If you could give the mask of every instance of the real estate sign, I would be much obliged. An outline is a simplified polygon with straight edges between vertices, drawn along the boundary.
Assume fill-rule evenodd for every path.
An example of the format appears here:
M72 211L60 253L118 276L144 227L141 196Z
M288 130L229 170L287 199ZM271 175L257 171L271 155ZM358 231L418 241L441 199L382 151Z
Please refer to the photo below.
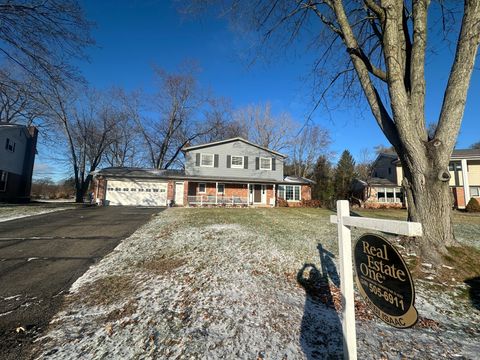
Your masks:
M376 316L388 324L398 328L407 328L413 326L419 317L414 305L415 296L414 285L410 273L403 259L397 250L383 237L372 234L365 234L358 239L354 247L354 258L356 274L356 281L361 294Z

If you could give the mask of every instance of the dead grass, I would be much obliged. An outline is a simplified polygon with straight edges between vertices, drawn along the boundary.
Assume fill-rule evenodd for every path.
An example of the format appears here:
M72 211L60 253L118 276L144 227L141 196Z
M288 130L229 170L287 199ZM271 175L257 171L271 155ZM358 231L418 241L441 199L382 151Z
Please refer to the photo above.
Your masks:
M127 275L111 275L86 284L78 291L74 297L79 297L83 303L90 306L109 305L119 302L124 301L124 299L129 298L134 292L134 283L132 277Z
M144 269L157 275L165 275L182 266L186 263L186 259L176 258L172 258L162 255L162 256L140 262L136 264L139 267Z

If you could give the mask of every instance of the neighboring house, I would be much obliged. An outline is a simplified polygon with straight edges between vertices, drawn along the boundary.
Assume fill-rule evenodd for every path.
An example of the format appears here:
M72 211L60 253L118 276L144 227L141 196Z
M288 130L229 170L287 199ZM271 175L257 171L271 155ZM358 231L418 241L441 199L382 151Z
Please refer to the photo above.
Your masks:
M403 177L403 171L400 162L395 154L379 154L372 167L372 178L368 181L356 180L353 185L354 196L364 201L366 205L374 207L379 204L384 204L388 207L393 207L406 206L405 198L401 185ZM449 166L450 176L450 185L454 202L454 206L461 209L465 207L468 202L472 197L480 200L480 149L470 149L466 150L454 150L452 154Z
M38 130L32 126L27 127L22 125L6 123L0 122L0 201L5 202L26 202L30 200L31 183L36 150Z
M171 202L178 206L202 206L206 205L237 206L276 206L279 199L285 200L291 206L300 205L301 200L311 200L311 180L298 177L284 177L283 171L285 155L260 146L241 138L234 138L226 140L195 146L186 147L182 149L185 156L185 170L158 170L134 168L106 168L95 173L95 198L107 205L138 205L165 206Z

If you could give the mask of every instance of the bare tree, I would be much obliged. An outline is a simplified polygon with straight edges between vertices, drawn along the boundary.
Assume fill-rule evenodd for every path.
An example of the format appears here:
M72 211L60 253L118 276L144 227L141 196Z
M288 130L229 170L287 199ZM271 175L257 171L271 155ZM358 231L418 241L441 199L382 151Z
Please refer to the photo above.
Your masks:
M29 125L41 116L41 107L36 103L35 88L36 83L32 77L26 74L20 72L11 67L0 69L0 121L10 123L21 123Z
M273 115L270 102L262 105L250 105L235 112L234 119L239 124L239 128L243 128L246 136L248 140L267 148L277 151L282 151L290 146L297 125L288 113L283 112L278 115Z
M295 138L293 146L293 163L294 175L302 177L309 177L312 175L317 159L322 155L327 155L329 146L331 142L330 136L328 131L317 125L311 125L309 126L304 126Z
M47 77L52 80L58 81L62 77L79 78L68 60L72 58L83 58L83 47L94 44L89 34L91 25L86 19L82 10L77 1L73 0L12 0L0 4L0 58L6 63L17 66L30 75L40 78Z
M476 0L465 0L456 43L455 54L445 90L434 136L429 138L425 116L425 95L426 91L425 68L428 33L427 21L432 15L429 0L408 1L380 0L363 0L353 1L333 0L265 1L246 4L240 1L227 1L236 20L246 20L263 34L264 43L280 39L292 44L299 34L305 37L318 31L309 32L315 22L320 25L323 37L309 37L318 46L320 55L315 67L332 74L330 78L323 76L327 86L318 92L320 98L341 79L346 79L345 93L351 93L357 88L363 93L378 125L399 156L403 170L403 187L407 194L409 220L423 223L423 234L420 249L423 256L435 262L441 262L441 254L447 252L447 246L457 245L453 233L448 164L458 135L480 38L480 2ZM441 10L446 10L446 2L440 1ZM456 2L449 5L460 9L460 4Z
M116 133L117 114L115 110L99 93L92 90L83 91L89 95L85 97L79 96L75 89L67 88L57 82L51 82L41 93L41 100L45 110L45 115L62 136L68 150L67 157L72 167L76 193L76 202L82 202L91 182L92 177L91 173L98 167L107 148L113 140Z

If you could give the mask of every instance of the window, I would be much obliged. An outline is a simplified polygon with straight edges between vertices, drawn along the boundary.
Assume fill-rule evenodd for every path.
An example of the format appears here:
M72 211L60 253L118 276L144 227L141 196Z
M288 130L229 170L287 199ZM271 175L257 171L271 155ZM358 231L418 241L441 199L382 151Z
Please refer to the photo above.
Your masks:
M231 159L231 167L234 168L243 168L244 165L243 160L244 162L244 157L242 156L232 156Z
M15 150L15 142L13 142L8 138L7 137L6 142L5 149L11 152L14 152Z
M136 190L136 188L131 188L130 191L135 192Z
M206 184L204 183L199 183L198 188L198 192L201 193L205 193L206 191Z
M7 181L8 173L5 171L0 171L0 192L5 192L6 190Z
M480 197L480 187L470 187L470 196L475 197ZM1 184L0 186L0 191L1 189Z
M224 194L225 186L224 184L218 184L217 189L217 193L222 194Z
M119 188L115 188L115 191L121 191L121 189Z
M151 189L148 188L144 190L147 192L151 192Z
M261 157L260 160L260 169L263 170L271 170L272 160L271 158L265 158Z
M289 201L300 201L300 186L298 185L279 185L278 190L278 198L280 198Z
M160 190L156 188L155 189L154 187L153 192L157 192Z
M214 158L213 154L201 154L201 160L200 165L203 167L213 167L214 165Z

